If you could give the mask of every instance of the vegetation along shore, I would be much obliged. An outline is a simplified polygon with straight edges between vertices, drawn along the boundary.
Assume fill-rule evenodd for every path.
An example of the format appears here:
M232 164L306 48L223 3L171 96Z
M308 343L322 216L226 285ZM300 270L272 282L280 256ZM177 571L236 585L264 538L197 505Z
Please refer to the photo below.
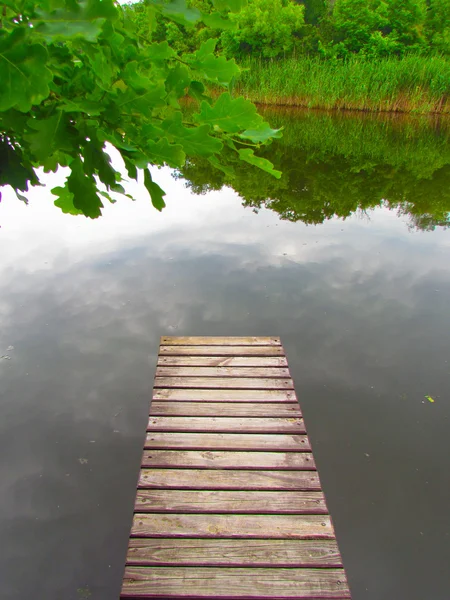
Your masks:
M167 40L178 51L195 52L208 36L216 40L216 52L228 58L234 58L242 68L241 76L234 81L234 91L259 104L296 106L315 108L450 114L450 0L298 0L248 0L246 7L229 17L233 26L223 30L206 27L202 22L191 27L169 21L163 16L158 16L158 24L151 34L153 40ZM138 25L143 36L149 35L148 3L144 1L126 7L130 15ZM192 10L213 11L215 3L209 0L188 0Z

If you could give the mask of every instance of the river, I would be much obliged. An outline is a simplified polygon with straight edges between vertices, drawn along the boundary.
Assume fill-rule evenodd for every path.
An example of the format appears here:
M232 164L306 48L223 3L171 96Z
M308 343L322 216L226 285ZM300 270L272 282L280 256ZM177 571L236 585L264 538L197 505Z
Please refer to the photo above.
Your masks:
M355 600L448 600L450 593L450 419L450 230L450 124L439 120L281 112L267 115L272 122L285 128L285 137L264 151L284 173L280 182L256 170L237 165L234 177L212 171L204 161L192 160L181 173L155 169L154 178L168 193L162 214L153 209L142 186L127 186L137 200L124 199L105 207L104 215L95 221L63 214L53 204L47 187L34 190L28 207L5 193L0 209L0 408L0 598L10 600L113 600L119 593L158 346L160 335L280 335L286 350ZM53 188L64 176L58 172L48 183Z

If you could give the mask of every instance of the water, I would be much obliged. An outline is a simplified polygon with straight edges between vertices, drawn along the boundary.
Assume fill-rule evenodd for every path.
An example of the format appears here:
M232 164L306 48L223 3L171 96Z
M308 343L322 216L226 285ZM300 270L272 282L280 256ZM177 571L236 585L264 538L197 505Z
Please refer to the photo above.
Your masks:
M0 597L4 600L108 600L118 598L158 345L160 335L281 335L288 355L355 600L448 600L450 593L449 383L450 379L450 232L445 230L450 204L448 130L444 123L325 116L320 114L272 115L270 120L287 124L285 142L267 150L276 163L285 165L286 176L278 183L257 172L239 170L234 185L245 200L196 160L184 171L189 183L166 170L155 171L154 177L168 192L168 206L161 215L152 209L141 186L132 187L136 202L121 200L96 221L66 216L53 207L44 188L33 192L29 207L7 197L0 206L1 295L0 304L0 484ZM193 196L192 189L208 193Z

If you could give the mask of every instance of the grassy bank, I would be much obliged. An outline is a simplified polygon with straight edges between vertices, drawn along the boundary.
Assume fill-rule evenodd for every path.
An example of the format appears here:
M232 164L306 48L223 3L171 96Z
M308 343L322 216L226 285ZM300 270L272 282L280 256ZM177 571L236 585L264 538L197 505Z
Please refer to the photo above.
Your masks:
M402 59L390 58L374 61L355 58L346 61L324 61L317 58L304 57L269 61L251 59L242 64L244 70L235 90L257 103L271 105L287 105L312 108L360 110L450 114L450 61L438 56L430 57L411 56Z

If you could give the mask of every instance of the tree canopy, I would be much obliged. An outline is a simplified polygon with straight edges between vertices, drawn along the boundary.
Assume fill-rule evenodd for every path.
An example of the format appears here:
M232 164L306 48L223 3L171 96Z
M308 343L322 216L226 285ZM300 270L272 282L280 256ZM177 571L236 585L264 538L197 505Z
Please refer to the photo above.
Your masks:
M166 3L146 2L141 11L145 29L113 0L4 0L0 28L0 185L11 185L20 199L27 200L22 193L39 184L37 170L56 171L61 165L71 170L64 185L51 191L57 198L55 204L67 213L82 214L94 218L100 215L104 200L114 201L114 193L125 193L121 175L114 167L104 145L108 142L121 153L129 178L137 179L139 169L144 171L144 183L156 208L164 207L164 192L152 178L149 165L181 168L188 157L202 157L215 169L230 171L221 159L225 148L238 158L279 178L280 172L275 170L269 161L254 154L260 146L281 135L279 131L270 128L250 101L230 95L231 85L240 70L235 61L215 54L216 39L205 39L194 51L178 52L165 40L155 42L159 16L188 30L202 22L205 28L220 30L233 26L230 16L241 9L246 0L214 0L207 12L178 0ZM183 113L181 101L187 96L195 101L196 108L188 120ZM214 101L206 87L211 84L224 90Z

